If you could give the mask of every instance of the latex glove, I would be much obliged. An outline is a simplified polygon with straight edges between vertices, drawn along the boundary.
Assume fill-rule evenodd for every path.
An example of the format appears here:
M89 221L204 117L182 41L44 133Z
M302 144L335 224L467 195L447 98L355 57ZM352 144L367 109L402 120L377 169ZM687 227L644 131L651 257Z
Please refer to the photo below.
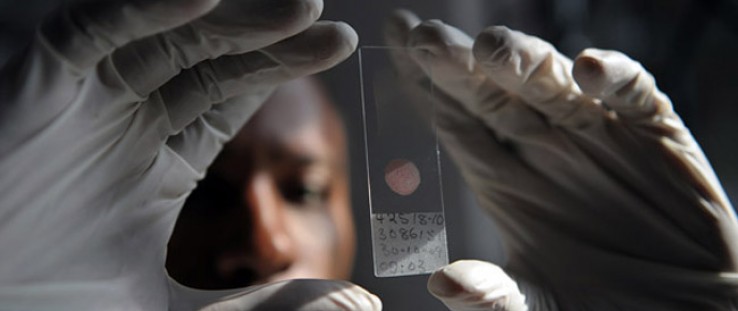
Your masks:
M491 213L498 225L508 258L505 272L486 262L460 261L440 270L430 278L428 289L454 310L736 310L735 299L738 295L738 225L734 211L700 148L673 109L669 99L656 88L653 77L636 62L617 52L587 48L573 62L542 40L499 26L487 28L474 40L462 32L437 20L422 22L410 12L400 11L391 19L387 29L389 43L410 47L407 54L396 54L399 71L417 81L430 79L436 87L438 134L483 208Z
M356 34L348 25L337 22L315 22L323 8L321 0L258 0L236 1L195 0L115 1L81 3L63 9L47 20L26 52L10 61L0 74L0 285L0 310L139 310L192 309L212 303L226 293L197 291L184 288L169 279L165 269L166 245L182 204L224 143L239 129L279 83L330 68L350 55L358 42ZM380 304L377 298L358 287L344 282L296 281L249 289L245 295L214 305L211 309L268 309L269 300L288 310L379 310Z

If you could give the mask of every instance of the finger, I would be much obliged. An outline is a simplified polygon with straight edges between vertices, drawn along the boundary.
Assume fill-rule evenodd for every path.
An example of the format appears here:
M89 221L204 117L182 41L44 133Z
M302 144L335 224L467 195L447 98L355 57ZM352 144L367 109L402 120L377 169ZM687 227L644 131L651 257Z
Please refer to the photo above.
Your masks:
M410 32L408 45L412 58L439 89L461 103L464 108L472 115L481 120L501 138L519 141L523 139L539 137L541 133L549 132L548 126L538 113L522 103L499 86L480 70L471 52L473 42L471 38L459 30L436 20L424 22Z
M410 31L420 24L422 22L417 15L408 10L403 9L399 9L394 11L385 23L384 28L384 39L386 44L390 46L403 47L407 44Z
M318 311L331 310L354 311L379 311L383 308L379 298L360 287L345 281L312 280L304 279L279 282L254 288L239 296L231 297L203 308L201 311L220 311L261 310L267 311L274 310Z
M389 46L394 48L391 51L391 57L393 64L403 77L411 81L424 81L425 75L415 62L409 56L405 47L407 46L409 37L411 30L421 23L420 19L410 11L401 9L395 11L385 23L384 28L384 37L385 43Z
M480 197L487 208L494 210L496 218L506 219L506 207L512 206L508 202L529 202L542 206L550 206L551 198L539 195L551 189L550 180L541 175L551 172L551 168L544 169L552 157L560 161L576 162L572 146L559 131L553 131L542 116L530 107L520 102L519 98L510 96L487 77L476 70L474 60L471 56L471 40L460 32L438 21L430 21L420 25L410 33L409 44L411 55L437 87L433 91L433 96L438 102L435 109L437 116L439 137L453 159L460 167L466 181ZM540 162L542 156L549 157Z
M486 184L488 179L499 171L510 172L505 182L517 181L523 179L536 181L524 185L520 184L520 189L546 189L546 183L570 176L560 174L561 167L579 166L586 157L561 131L555 130L546 117L528 105L518 95L510 95L507 91L500 87L486 74L482 73L471 54L471 40L461 32L439 22L430 21L422 24L412 31L410 38L410 46L419 48L419 53L410 53L441 91L448 93L465 107L467 111L495 133L491 135L485 130L479 131L488 136L486 143L481 140L475 143L465 143L458 153L466 152L468 155L461 154L456 163L481 161L479 166L464 175L468 181L476 180L480 186ZM485 157L484 144L502 143L517 157L516 161L501 161L492 156ZM480 193L487 193L491 190L502 189L506 191L506 195L514 194L513 197L520 197L521 191L495 185L490 189L473 189ZM591 124L590 118L577 119L576 126L581 126ZM475 133L471 132L467 135L474 137ZM450 154L456 152L449 148ZM490 196L499 197L498 193ZM492 143L491 138L498 140Z
M653 184L661 186L685 182L678 188L683 189L691 188L696 189L702 202L716 202L715 214L725 214L725 206L730 214L730 204L709 162L696 142L673 109L669 98L657 88L654 77L643 68L641 64L619 52L594 49L587 49L576 58L574 69L574 76L584 92L602 100L604 104L615 112L618 118L628 124L636 124L650 140L656 140L667 165L668 173L660 172L648 175L638 174L639 178L630 178L634 180L650 180L657 176L681 176ZM629 162L634 163L639 159L637 155L630 155L636 159ZM653 188L651 185L642 185L641 189ZM673 199L678 196L670 195L666 199ZM660 192L669 193L669 190Z
M644 69L641 64L616 51L609 51L594 49L586 49L576 59L573 71L574 77L581 88L586 94L600 99L622 119L632 121L647 121L658 117L673 114L672 106L668 97L657 88L653 76Z
M345 23L323 21L316 23L307 30L297 35L263 49L241 55L224 56L214 60L204 62L183 72L160 89L159 95L166 107L171 127L170 131L175 134L216 103L222 102L231 97L239 95L251 95L253 104L260 104L276 85L295 78L316 73L327 69L346 59L355 50L357 43L357 36L353 29Z
M252 0L250 1L229 1L222 3L215 9L202 18L177 28L133 42L115 51L113 61L119 73L126 82L137 94L145 96L157 89L185 68L189 68L206 59L214 59L222 55L241 54L262 48L302 32L315 22L322 10L322 0Z
M79 70L88 70L116 48L138 39L182 25L206 13L218 4L218 0L186 0L182 1L168 0L131 0L91 1L79 1L70 6L64 6L42 24L41 35L56 53L66 61Z
M528 189L541 189L540 176L534 172L507 146L499 141L493 132L480 120L472 115L455 100L442 92L437 92L434 96L438 135L444 147L454 161L459 167L464 178L475 193L484 194L491 201L485 201L490 208L496 209L508 207L504 205L498 205L500 197L529 197ZM499 210L495 210L495 216L505 220L504 214Z
M729 206L727 198L707 159L702 152L699 146L674 110L668 97L658 89L653 76L638 63L620 52L594 49L586 49L576 59L573 73L577 82L586 94L601 99L605 105L614 111L619 119L628 124L636 124L648 140L656 140L669 166L669 174L659 173L650 176L673 176L674 172L681 172L681 177L654 184L667 185L679 180L689 183L684 188L694 188L708 201L720 202L719 206ZM648 180L654 177L640 177L639 180ZM631 155L637 159L629 162L634 163L639 159L637 155Z
M196 76L183 76L181 84L173 84L161 92L163 100L166 104L172 133L180 133L168 140L167 144L198 171L202 171L211 163L223 144L230 139L280 83L303 76L310 75L331 67L346 58L356 47L356 35L348 25L342 23L326 22L319 22L304 33L265 49L261 52L254 52L241 56L229 56L208 63L207 67L210 73L203 73L204 69L191 73ZM328 49L319 51L312 50L313 45ZM202 81L210 78L209 82Z
M550 122L560 125L582 126L582 121L603 116L604 111L592 101L581 97L581 92L571 76L572 60L561 54L550 44L536 37L527 35L521 32L511 30L503 26L492 26L480 33L476 39L473 49L474 55L484 72L496 83L509 92L522 98L525 103L530 105L548 118Z
M408 37L407 46L412 59L434 83L439 88L461 102L468 110L474 114L478 111L477 103L488 94L488 90L499 91L496 85L490 84L488 80L478 74L476 64L471 55L472 39L456 28L449 26L438 20L429 20L420 24L411 31Z
M171 149L190 165L196 172L204 172L221 150L223 146L245 123L261 106L247 96L238 96L216 105L210 110L204 113L178 134L170 137L166 142L166 146Z
M458 311L465 310L514 311L523 311L528 310L525 297L521 292L516 282L497 266L486 262L470 260L461 260L453 263L433 273L428 280L428 288L431 293L445 304L451 310Z

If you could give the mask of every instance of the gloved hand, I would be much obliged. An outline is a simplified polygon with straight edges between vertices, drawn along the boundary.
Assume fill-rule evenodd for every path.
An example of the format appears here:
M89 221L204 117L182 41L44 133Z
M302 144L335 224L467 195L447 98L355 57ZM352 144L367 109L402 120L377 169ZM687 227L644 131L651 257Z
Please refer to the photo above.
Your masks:
M399 71L417 82L430 79L436 88L438 134L483 208L496 219L508 258L504 271L493 264L475 261L458 261L431 275L428 289L453 310L734 310L738 291L738 224L733 210L702 151L671 106L669 99L657 89L653 78L640 64L617 52L592 49L584 50L573 62L544 41L501 26L487 28L473 40L464 33L437 20L422 22L410 12L398 11L387 25L388 43L411 48L395 56Z
M211 309L380 310L378 299L357 286L344 282L320 281L292 281L252 288L228 301L221 301L225 293L197 291L183 287L170 280L165 270L166 245L182 204L222 146L245 122L279 83L330 68L350 55L358 42L356 34L348 25L338 22L315 22L322 10L321 0L154 0L85 1L62 9L46 21L25 53L9 61L0 76L0 310L138 310L193 309L218 301Z

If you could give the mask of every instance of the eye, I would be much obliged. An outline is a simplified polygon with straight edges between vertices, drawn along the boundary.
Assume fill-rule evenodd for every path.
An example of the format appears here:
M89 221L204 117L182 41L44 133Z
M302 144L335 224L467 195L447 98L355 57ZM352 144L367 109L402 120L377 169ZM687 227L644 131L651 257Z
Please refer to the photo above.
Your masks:
M279 188L281 193L286 200L297 205L309 206L313 206L321 204L327 200L329 191L327 183L321 184L311 183L298 178L294 179L286 180L280 183Z
M290 171L278 184L283 197L288 201L294 204L306 206L309 205L314 206L324 204L328 197L330 188L331 172L328 166L314 163L311 165L307 165Z

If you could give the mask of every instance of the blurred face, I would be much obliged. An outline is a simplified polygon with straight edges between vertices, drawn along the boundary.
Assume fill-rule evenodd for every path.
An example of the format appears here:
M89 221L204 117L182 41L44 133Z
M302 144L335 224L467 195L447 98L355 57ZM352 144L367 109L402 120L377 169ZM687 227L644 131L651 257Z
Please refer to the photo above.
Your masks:
M169 244L167 267L171 276L182 284L196 288L215 289L239 287L292 278L348 278L353 260L354 248L354 231L349 204L348 185L343 127L337 115L313 82L304 79L282 86L224 150L187 201L179 217Z

